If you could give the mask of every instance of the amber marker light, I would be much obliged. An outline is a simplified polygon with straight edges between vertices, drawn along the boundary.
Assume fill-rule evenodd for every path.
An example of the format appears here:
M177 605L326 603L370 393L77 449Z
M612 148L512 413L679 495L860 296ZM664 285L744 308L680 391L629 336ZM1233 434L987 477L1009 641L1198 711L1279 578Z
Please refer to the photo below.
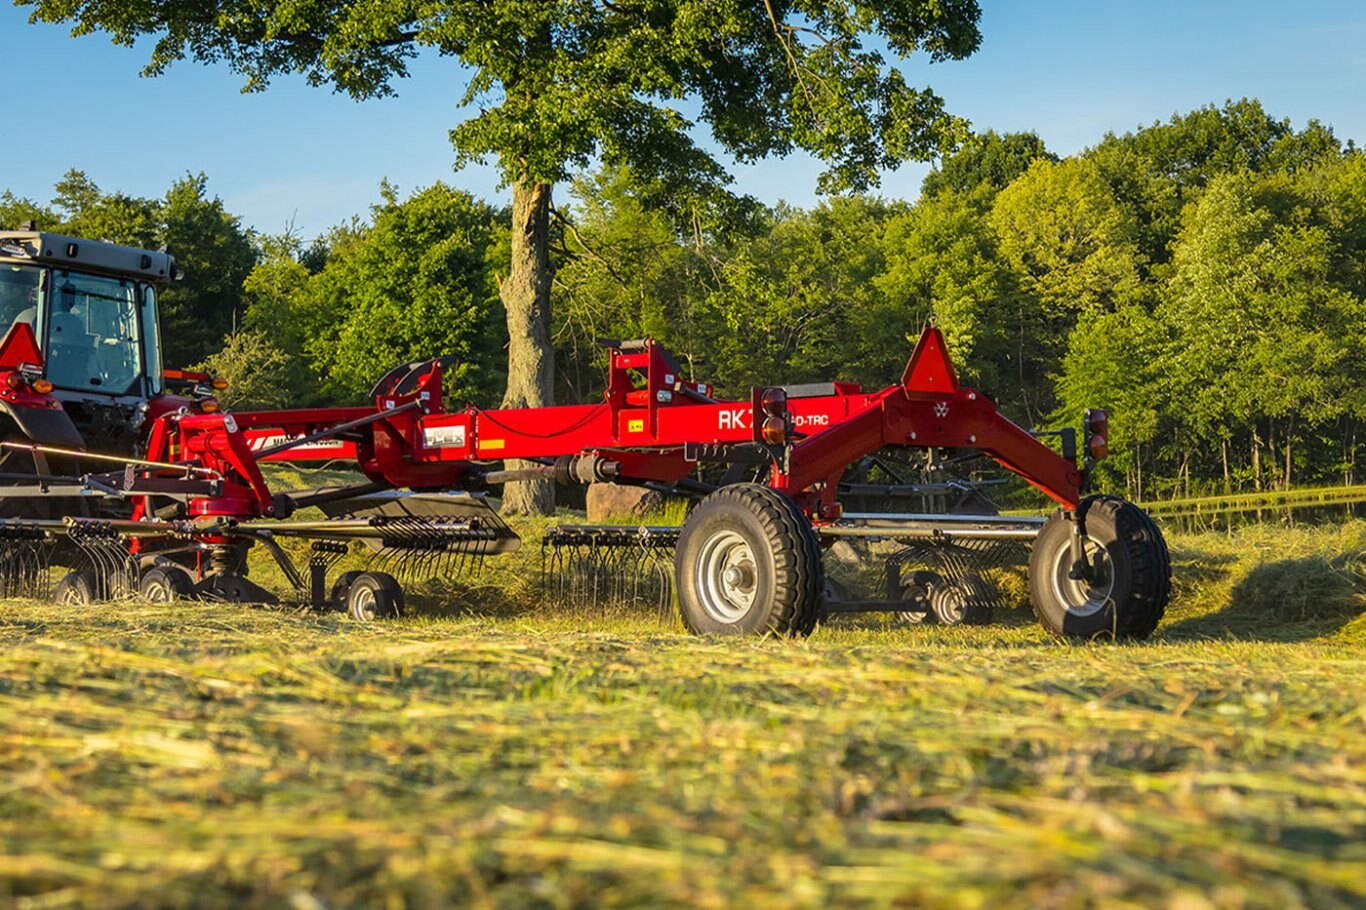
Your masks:
M52 383L45 378L37 378L32 384L32 389L39 394L48 394L52 392L54 387Z
M216 413L221 409L221 405L218 399L213 397L209 397L200 401L199 405L203 413L210 414Z
M787 437L787 425L785 420L778 416L768 416L764 421L761 427L761 437L766 444L773 446L779 446L785 444Z

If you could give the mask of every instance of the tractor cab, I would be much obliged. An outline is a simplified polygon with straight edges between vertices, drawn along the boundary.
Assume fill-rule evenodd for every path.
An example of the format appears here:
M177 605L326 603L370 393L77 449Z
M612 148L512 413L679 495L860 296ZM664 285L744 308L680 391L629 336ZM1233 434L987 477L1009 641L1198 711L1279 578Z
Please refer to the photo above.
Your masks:
M150 251L30 230L0 233L0 340L0 346L28 329L40 355L42 364L30 364L21 377L30 384L40 376L84 440L99 439L102 451L133 451L150 406L166 393L158 330L157 288L179 275L172 256L164 251ZM18 396L0 398L0 409L28 436L42 442L37 427Z

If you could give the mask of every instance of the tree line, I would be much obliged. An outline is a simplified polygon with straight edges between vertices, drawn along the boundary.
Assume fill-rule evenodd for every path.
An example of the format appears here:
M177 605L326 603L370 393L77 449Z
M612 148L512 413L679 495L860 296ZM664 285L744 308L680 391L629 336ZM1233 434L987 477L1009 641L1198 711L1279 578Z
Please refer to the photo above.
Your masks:
M921 326L932 321L945 331L963 380L990 394L1006 414L1030 427L1074 423L1082 407L1103 406L1112 411L1112 454L1101 483L1136 498L1353 481L1366 399L1366 168L1359 150L1316 121L1297 130L1250 99L1201 109L1101 141L1077 155L1058 157L1035 134L977 134L936 164L914 202L863 195L835 197L807 210L723 196L680 212L660 200L659 187L623 163L580 175L548 216L556 397L563 402L598 395L605 356L597 338L653 335L668 344L695 378L737 396L754 384L839 378L878 388L897 378ZM9 228L26 218L79 234L153 247L167 241L189 274L163 297L168 366L205 362L234 381L238 406L355 402L394 363L448 352L461 358L451 383L451 400L496 406L506 390L508 336L501 292L513 241L512 212L438 183L403 197L387 184L368 216L334 228L315 240L253 234L207 193L205 176L188 175L155 201L102 191L80 172L71 172L46 204L0 193L0 222Z

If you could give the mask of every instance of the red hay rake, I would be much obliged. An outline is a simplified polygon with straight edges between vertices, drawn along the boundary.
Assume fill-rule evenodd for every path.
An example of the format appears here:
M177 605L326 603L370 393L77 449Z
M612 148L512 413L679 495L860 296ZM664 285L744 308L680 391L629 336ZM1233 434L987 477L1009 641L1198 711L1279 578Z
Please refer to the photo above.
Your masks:
M1104 448L1102 414L1092 414L1079 453L1075 431L1064 430L1060 453L999 414L989 398L959 384L938 330L925 329L899 382L872 393L846 382L755 388L748 401L719 401L709 386L686 380L668 351L652 339L610 342L607 390L596 403L529 409L448 409L443 394L444 359L407 364L388 373L374 389L374 406L234 413L164 412L150 420L143 457L102 460L73 448L6 443L33 453L35 473L3 476L5 501L47 502L49 518L0 520L0 594L41 587L50 563L73 567L56 592L69 600L101 599L134 589L161 600L195 595L261 603L277 599L244 576L245 551L263 546L280 565L299 599L323 608L341 606L360 618L396 613L403 603L400 579L445 574L519 546L516 535L482 499L489 486L523 480L654 485L700 498L681 528L561 526L543 541L545 562L562 597L627 597L665 603L676 597L684 623L695 632L807 634L827 612L885 610L944 622L979 621L999 595L984 575L993 565L1029 557L1029 594L1044 626L1065 635L1143 637L1157 625L1169 594L1169 561L1161 533L1135 505L1108 497L1082 497L1091 456ZM1048 519L909 513L846 513L837 497L849 465L888 447L978 451L1021 477L1060 506ZM825 577L821 552L839 539L886 539L903 545L887 563L884 599L837 598ZM344 488L283 492L271 491L260 467L271 462L325 461L351 462L366 480ZM700 465L748 466L765 480L708 487L692 477ZM339 557L356 541L375 554L370 570L328 578ZM308 565L301 571L278 542L289 537L312 542ZM307 522L293 516L306 506L319 506L327 517ZM0 373L24 367L7 359L0 345ZM53 472L48 462L95 468ZM516 459L531 466L509 470L502 462Z

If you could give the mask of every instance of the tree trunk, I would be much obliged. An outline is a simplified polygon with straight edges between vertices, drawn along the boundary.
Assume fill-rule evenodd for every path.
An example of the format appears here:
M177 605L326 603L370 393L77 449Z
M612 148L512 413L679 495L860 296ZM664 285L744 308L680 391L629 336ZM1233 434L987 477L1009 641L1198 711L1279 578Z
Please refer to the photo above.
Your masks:
M1292 482L1292 453L1293 439L1292 435L1295 422L1295 417L1293 413L1289 416L1286 431L1285 459L1284 478L1284 487L1287 491L1290 490Z
M502 403L503 408L543 407L553 404L554 355L551 340L550 306L551 270L549 259L549 211L552 185L520 180L513 184L511 248L511 266L508 276L500 283L499 292L505 309L509 337L507 387ZM554 511L555 501L553 483L549 481L509 483L503 489L502 509L505 514L549 515ZM507 467L513 469L530 465L526 462L509 461Z
M1260 493L1262 489L1261 476L1261 461L1260 457L1261 449L1261 442L1255 422L1252 427L1251 438L1251 465L1255 491Z

